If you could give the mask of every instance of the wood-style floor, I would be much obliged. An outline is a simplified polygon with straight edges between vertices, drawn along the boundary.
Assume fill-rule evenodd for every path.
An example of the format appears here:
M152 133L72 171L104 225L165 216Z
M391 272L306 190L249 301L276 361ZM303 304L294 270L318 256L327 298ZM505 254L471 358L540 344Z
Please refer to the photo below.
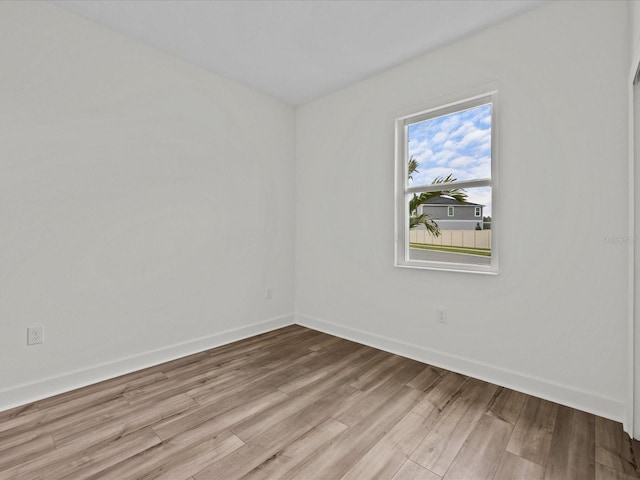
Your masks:
M391 479L395 480L478 479L639 479L638 457L634 456L632 444L619 423L298 326L292 326L0 413L0 479L168 479L172 480L293 479Z

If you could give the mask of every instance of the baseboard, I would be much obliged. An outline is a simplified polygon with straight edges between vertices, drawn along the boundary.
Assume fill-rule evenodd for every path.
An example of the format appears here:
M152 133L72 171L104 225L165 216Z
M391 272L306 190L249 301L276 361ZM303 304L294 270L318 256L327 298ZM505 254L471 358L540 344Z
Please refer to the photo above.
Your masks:
M294 315L287 315L233 329L228 330L204 337L119 359L106 363L95 365L43 379L38 381L4 389L0 389L0 411L27 404L35 401L129 373L236 341L293 324Z
M300 325L459 373L607 418L621 422L626 419L626 406L623 402L564 386L522 373L434 350L413 344L347 327L306 315L286 315L182 343L69 372L30 383L0 390L0 411L27 404L45 398L149 367L296 323Z
M626 407L624 402L561 385L523 373L491 365L481 363L462 357L434 350L386 337L343 326L332 322L305 315L296 315L295 323L310 328L432 365L531 395L584 411L622 423L626 416Z

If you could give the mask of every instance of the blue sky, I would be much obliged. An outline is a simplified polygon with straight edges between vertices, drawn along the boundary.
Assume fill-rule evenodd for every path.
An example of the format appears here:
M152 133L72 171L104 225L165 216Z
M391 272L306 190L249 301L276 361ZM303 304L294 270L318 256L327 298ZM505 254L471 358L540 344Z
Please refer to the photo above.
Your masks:
M414 157L418 162L418 173L414 173L410 185L430 184L436 177L442 177L451 173L458 180L491 178L491 103L412 124L408 128L408 148L409 158ZM466 190L470 202L486 205L484 215L491 215L491 189L487 187Z

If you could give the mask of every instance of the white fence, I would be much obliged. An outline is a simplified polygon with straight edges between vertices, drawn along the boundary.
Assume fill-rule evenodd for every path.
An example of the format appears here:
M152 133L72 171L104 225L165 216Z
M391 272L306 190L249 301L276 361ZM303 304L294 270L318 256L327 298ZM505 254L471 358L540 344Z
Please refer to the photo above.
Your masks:
M433 235L424 229L414 229L410 231L410 243L436 245L457 247L480 248L487 249L491 249L491 230L440 230L441 235L437 237Z

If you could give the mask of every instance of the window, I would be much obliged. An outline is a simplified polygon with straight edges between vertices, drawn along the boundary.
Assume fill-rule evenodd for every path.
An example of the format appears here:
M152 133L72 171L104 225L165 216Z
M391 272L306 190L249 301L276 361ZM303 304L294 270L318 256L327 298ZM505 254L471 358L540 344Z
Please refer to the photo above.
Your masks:
M496 225L494 204L496 160L496 109L497 91L453 102L396 119L396 266L484 273L497 273Z

